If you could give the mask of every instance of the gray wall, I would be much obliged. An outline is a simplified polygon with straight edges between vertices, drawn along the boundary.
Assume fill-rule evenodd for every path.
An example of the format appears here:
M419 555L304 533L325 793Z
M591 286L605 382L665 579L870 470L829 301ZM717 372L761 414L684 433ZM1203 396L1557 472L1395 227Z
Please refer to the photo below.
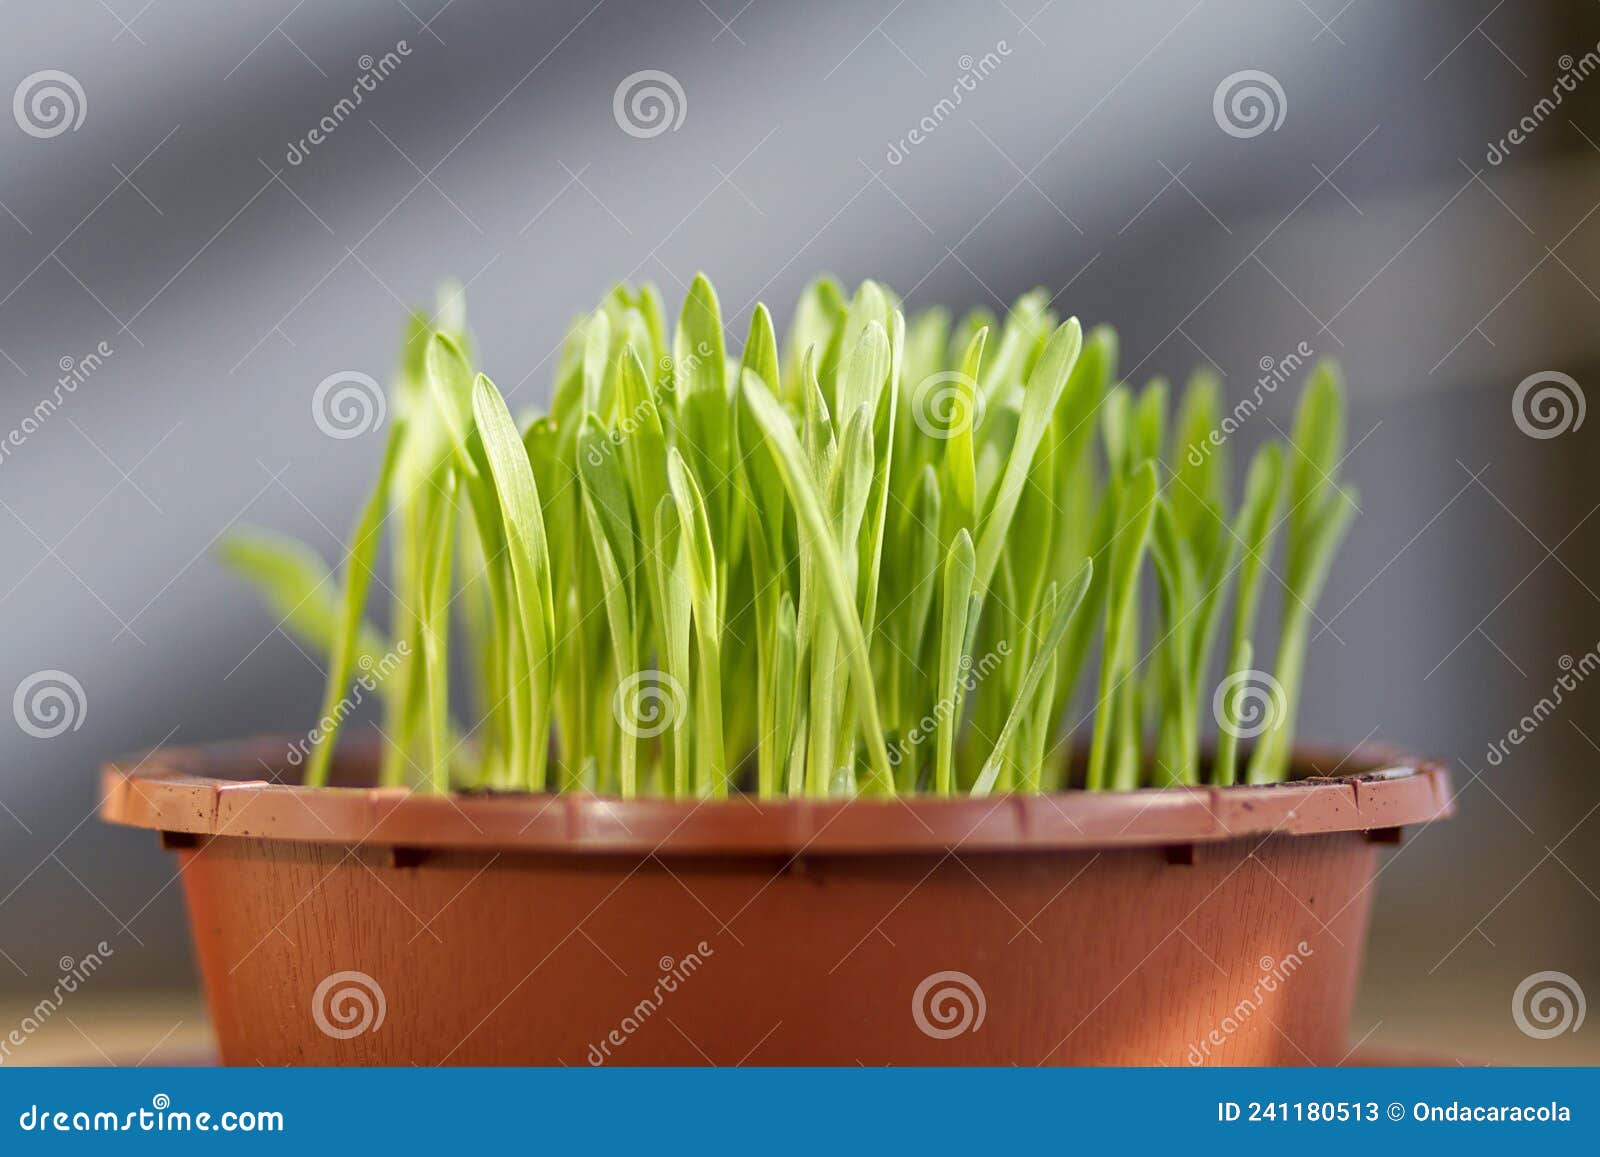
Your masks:
M1600 887L1595 690L1586 687L1497 768L1483 754L1599 636L1594 422L1553 440L1528 438L1511 419L1512 389L1535 370L1595 381L1600 270L1600 79L1574 93L1498 166L1484 153L1551 91L1565 53L1580 57L1600 40L1595 9L1448 4L1076 3L797 3L673 0L663 3L238 3L11 4L0 56L0 96L42 68L70 72L87 102L80 128L42 139L0 117L0 435L21 425L72 359L108 343L106 363L0 463L0 691L57 668L83 686L82 726L48 740L0 726L0 974L19 994L103 936L117 940L121 984L183 986L194 982L171 865L145 834L107 830L94 819L96 761L132 748L302 727L317 703L319 671L208 555L216 535L240 520L294 532L332 556L377 460L377 438L324 438L312 420L310 393L331 372L388 373L403 313L449 275L464 280L482 361L515 402L544 397L564 324L620 277L655 279L674 300L698 268L714 276L737 334L757 297L785 318L800 285L816 271L887 280L916 304L998 304L1041 284L1087 322L1114 321L1137 378L1214 363L1234 398L1299 341L1342 360L1354 394L1350 461L1364 510L1332 579L1309 675L1306 734L1350 742L1370 734L1446 757L1457 767L1460 817L1414 836L1385 873L1359 1030L1387 1042L1455 1036L1489 1052L1527 1054L1505 1008L1523 975L1558 968L1600 992L1600 952L1591 934ZM642 68L672 73L687 98L682 127L647 140L625 134L612 115L618 82ZM1269 71L1285 90L1282 127L1247 139L1223 133L1212 113L1218 82L1242 68ZM285 155L351 88L363 65L405 40L410 55L299 165ZM964 64L1003 45L1000 65L897 164L887 151L951 92ZM1286 423L1293 398L1283 391L1239 438L1246 444Z

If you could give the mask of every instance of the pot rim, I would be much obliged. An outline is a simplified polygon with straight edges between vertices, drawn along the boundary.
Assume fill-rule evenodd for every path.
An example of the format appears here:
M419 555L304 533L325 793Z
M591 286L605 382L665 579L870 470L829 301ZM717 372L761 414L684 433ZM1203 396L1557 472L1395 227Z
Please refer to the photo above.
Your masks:
M835 855L1094 850L1158 846L1181 847L1249 838L1361 832L1385 834L1452 815L1455 807L1444 765L1367 743L1342 754L1332 747L1296 746L1290 782L1269 785L1157 788L1118 792L1064 791L1039 795L835 800L761 799L746 794L726 800L621 799L576 793L485 792L427 796L406 788L309 787L283 782L288 739L263 738L190 747L163 748L103 765L100 815L106 822L198 837L234 837L355 846L567 854L678 855ZM377 745L351 743L335 757L335 779L372 773Z

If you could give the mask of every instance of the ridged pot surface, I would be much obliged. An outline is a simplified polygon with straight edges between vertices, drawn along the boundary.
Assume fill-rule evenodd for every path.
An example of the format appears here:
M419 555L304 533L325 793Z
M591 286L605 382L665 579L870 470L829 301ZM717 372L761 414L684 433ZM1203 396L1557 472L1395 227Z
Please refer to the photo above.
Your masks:
M281 742L155 753L106 770L105 818L160 830L178 855L197 949L223 1058L229 1064L1331 1064L1343 1060L1378 846L1401 828L1449 814L1448 780L1442 769L1368 751L1344 761L1363 775L1269 787L854 803L625 801L510 795L433 798L358 788L305 789L236 777L261 773L260 757ZM370 773L370 752L356 752L339 770L351 782ZM1303 773L1334 763L1308 751L1296 765Z

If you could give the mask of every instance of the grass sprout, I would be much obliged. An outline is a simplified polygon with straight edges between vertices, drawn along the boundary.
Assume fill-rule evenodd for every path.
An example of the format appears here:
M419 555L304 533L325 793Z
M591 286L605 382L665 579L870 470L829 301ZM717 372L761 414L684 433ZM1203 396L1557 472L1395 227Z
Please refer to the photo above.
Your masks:
M283 628L327 659L324 718L304 781L325 785L347 690L357 671L384 670L381 782L435 792L480 788L683 798L951 795L1273 782L1286 778L1318 598L1356 505L1338 478L1344 448L1343 387L1331 364L1309 373L1290 437L1267 442L1250 460L1237 504L1229 499L1228 415L1215 377L1197 372L1179 396L1160 378L1137 389L1119 379L1114 331L1057 318L1043 290L1023 295L1002 320L981 309L957 319L938 308L907 317L890 289L867 280L851 295L829 277L806 286L782 343L767 308L756 305L740 354L728 352L724 314L710 281L697 276L673 325L655 288L619 286L569 329L548 410L516 415L475 361L457 308L411 319L393 388L383 462L336 577L310 549L265 531L238 530L222 542L221 558L258 588ZM368 613L382 538L390 542L387 615ZM1275 582L1284 608L1273 640L1257 620Z

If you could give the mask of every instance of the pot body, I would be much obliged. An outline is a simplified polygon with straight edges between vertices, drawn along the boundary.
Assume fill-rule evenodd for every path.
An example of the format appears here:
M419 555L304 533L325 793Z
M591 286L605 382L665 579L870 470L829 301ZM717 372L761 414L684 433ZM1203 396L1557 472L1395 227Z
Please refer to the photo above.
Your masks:
M461 848L415 852L302 840L203 835L181 840L182 878L221 1054L228 1064L909 1065L950 1064L1336 1064L1347 1056L1346 1032L1366 927L1376 848L1360 831L1223 839L1172 851L1156 846L982 852L926 850L864 854L569 854Z

